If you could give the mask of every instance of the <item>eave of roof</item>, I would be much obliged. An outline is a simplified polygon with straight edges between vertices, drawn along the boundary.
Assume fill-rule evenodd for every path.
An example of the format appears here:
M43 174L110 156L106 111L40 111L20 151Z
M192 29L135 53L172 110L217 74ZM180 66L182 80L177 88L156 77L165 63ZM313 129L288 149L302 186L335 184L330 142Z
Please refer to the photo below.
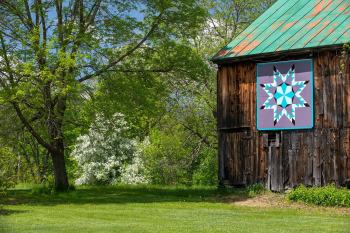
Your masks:
M267 61L279 60L283 59L287 57L304 56L312 57L314 53L318 53L324 51L329 51L340 50L342 49L344 44L340 44L338 45L333 45L311 48L290 50L286 51L280 51L268 53L261 54L249 55L237 57L230 57L222 59L216 60L210 60L216 64L235 63L250 61L260 62Z

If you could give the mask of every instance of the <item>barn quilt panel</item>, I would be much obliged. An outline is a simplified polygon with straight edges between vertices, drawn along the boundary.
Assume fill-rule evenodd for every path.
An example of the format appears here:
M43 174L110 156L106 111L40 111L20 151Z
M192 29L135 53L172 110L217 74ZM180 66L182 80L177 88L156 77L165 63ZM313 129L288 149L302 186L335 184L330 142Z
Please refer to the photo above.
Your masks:
M306 60L285 61L269 63L261 63L257 64L257 130L276 130L299 129L305 129L312 128L314 123L313 94L313 62L310 58Z

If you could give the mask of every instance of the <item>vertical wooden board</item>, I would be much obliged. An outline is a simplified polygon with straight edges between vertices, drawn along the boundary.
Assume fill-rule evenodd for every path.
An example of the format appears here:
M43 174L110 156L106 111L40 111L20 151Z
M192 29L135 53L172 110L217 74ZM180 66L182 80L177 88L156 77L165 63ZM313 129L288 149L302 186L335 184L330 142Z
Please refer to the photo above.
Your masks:
M333 177L334 183L338 186L339 186L341 182L340 179L340 170L339 170L341 167L340 162L339 143L338 139L339 137L339 133L337 129L333 130L332 130L330 135L331 137L331 150L332 154L333 170Z
M263 157L263 146L262 139L257 131L255 135L256 147L256 178L259 183L262 178L262 172L264 160Z
M345 171L346 171L345 163L346 154L345 156L344 143L345 133L344 129L340 129L338 133L338 141L339 165L339 171L338 173L339 177L339 181L340 185L343 185L345 183L346 177Z
M294 170L292 179L293 179L295 184L298 183L302 183L305 170L305 160L302 148L301 136L302 136L300 132L297 131L292 133L291 138L291 147L293 158L292 162L293 164Z
M268 162L270 178L270 190L276 190L276 161L275 148L269 146L269 162Z
M270 190L272 190L271 179L271 178L273 175L272 170L273 166L272 161L272 149L269 145L268 150L268 158L267 162L268 166L267 173L267 183L266 188Z
M317 56L314 60L314 82L315 96L314 100L315 108L315 128L319 128L323 127L324 108L323 99L323 78L322 69L323 65L318 58Z
M259 171L260 167L259 158L259 139L258 132L255 130L253 130L252 133L252 152L253 152L252 156L254 160L254 164L252 170L252 174L253 178L252 178L254 183L259 183Z
M283 175L282 158L282 152L280 147L276 147L275 149L276 161L276 187L275 191L282 192L284 190L283 183Z
M298 140L300 145L298 150L297 150L295 154L297 158L298 173L297 182L298 183L302 184L305 183L305 178L307 167L307 146L305 142L305 134L307 134L307 132L302 132L302 131L298 133L299 137Z
M225 113L225 106L224 101L225 103L225 97L226 99L228 94L227 85L225 85L225 82L227 75L225 67L221 66L223 67L219 67L217 81L218 85L217 90L217 95L218 101L217 99L218 119L218 126L220 129L223 125L224 118L226 114Z
M344 92L343 80L342 75L339 73L341 68L337 67L337 71L336 78L337 79L336 84L336 94L335 103L337 111L337 128L343 128L343 124L344 120L343 121L344 115L344 108L343 110L344 104L343 104L344 99L343 96L344 96L343 92Z
M324 113L323 118L324 119L323 123L323 127L330 127L330 117L332 113L331 111L332 103L330 95L332 90L331 88L330 77L330 70L327 64L322 65L324 66L322 72L322 79L324 86L324 87L322 90L322 100L320 104L323 104L323 109Z
M227 144L223 135L223 133L219 132L218 135L218 143L219 147L218 152L218 176L219 182L222 184L224 182L225 178L224 159L225 155L224 154L226 151L225 147Z
M248 177L248 169L250 169L246 166L248 166L249 152L249 144L248 140L245 139L245 132L242 132L241 134L240 153L240 160L242 161L241 176L241 180L240 180L243 185L247 184L249 178Z
M344 95L342 103L343 103L344 120L343 125L345 127L350 127L350 112L349 114L350 108L350 60L349 56L348 56L345 61L345 63L343 75L343 95Z
M248 103L244 103L242 104L248 105L247 118L247 122L244 123L246 124L255 127L256 122L255 118L256 104L256 65L253 63L247 63L247 68L246 68L244 73L244 77L246 77L245 81L247 84L247 88L249 102Z
M243 138L243 133L241 132L236 134L239 135L239 141L238 145L239 145L237 157L238 157L238 161L237 166L238 164L237 171L237 175L238 173L237 180L238 181L236 181L238 185L244 185L245 183L245 173L246 169L245 164L245 156L246 142Z
M276 191L280 192L283 192L284 190L284 181L283 177L284 179L283 172L283 154L281 148L282 147L277 147L278 164L278 190Z
M326 133L325 138L327 138L327 140L324 145L326 145L324 149L326 151L326 155L323 160L323 171L322 169L323 177L323 185L329 184L330 183L334 183L334 166L333 162L334 150L334 144L333 129L326 129L325 131Z
M255 120L255 83L256 83L255 76L255 65L249 62L240 65L239 71L237 71L237 77L235 78L239 80L239 105L237 110L240 117L240 126L251 126L255 124L254 120Z
M339 94L337 89L337 85L339 69L337 69L337 66L335 60L335 56L330 54L329 57L329 64L330 78L329 76L330 82L330 88L328 98L330 98L330 102L329 107L330 107L329 112L330 123L329 128L334 128L338 127L338 105L339 105L336 101Z
M223 143L222 150L223 166L223 174L224 180L222 181L230 179L229 172L230 170L228 166L229 166L229 159L231 155L230 153L229 153L231 149L230 146L228 139L226 134L222 133L221 132Z
M282 154L283 158L282 162L283 172L282 170L283 176L282 182L287 186L285 187L291 187L290 182L290 175L291 169L289 165L289 156L288 151L290 148L290 132L286 131L287 132L283 132L282 137Z
M248 97L247 89L247 85L245 82L241 82L243 83L240 83L239 92L239 108L238 110L240 118L240 125L243 126L247 126L248 124L247 119L249 104L247 97Z
M314 141L313 164L313 185L320 186L321 186L321 171L320 150L320 141L322 140L319 138L323 136L320 133L321 130L316 129L314 132Z
M259 156L259 165L260 163L259 170L259 180L266 182L269 182L267 181L268 179L268 155L269 157L268 149L267 134L263 134L259 136L259 153L258 158Z
M280 137L279 134L276 134L276 140L269 143L269 160L268 164L269 168L269 181L267 186L273 191L277 191L278 192L283 191L284 187L283 186L283 177L282 156L282 151L280 147L279 139L278 138Z
M234 81L234 87L235 91L234 100L234 106L231 117L232 116L234 116L236 119L237 117L235 127L239 127L242 126L242 119L244 114L241 113L241 105L240 98L242 83L242 71L241 67L235 67L235 72L233 77Z
M226 66L222 66L219 70L219 79L218 84L219 82L218 93L218 119L218 124L219 128L224 127L225 127L228 120L227 118L229 114L228 108L229 106L229 97L230 93L229 84L229 72L228 74L229 68Z
M270 173L271 189L273 191L277 191L278 189L278 185L277 178L278 180L277 173L277 167L278 163L277 152L275 147L269 146L270 150L269 151L271 152L269 166Z
M232 158L230 166L231 166L231 175L233 182L234 185L237 185L237 181L239 178L239 161L239 143L240 145L239 135L235 133L230 133L231 139L230 144L231 142L232 154Z
M242 134L240 133L230 133L230 141L231 153L229 164L230 162L230 180L233 186L234 185L243 185L244 183L244 178L245 164L243 147L242 143L245 144L243 139L242 141Z
M238 172L239 164L238 166L239 160L238 161L239 154L239 142L240 144L239 138L236 133L229 134L232 138L230 142L233 149L232 150L231 171L231 180L232 180L234 185L237 185L238 176L239 170Z
M226 148L227 150L225 159L225 163L226 177L227 177L229 181L233 181L234 176L233 175L234 170L233 166L235 157L235 148L232 143L232 141L233 139L231 134L225 134L226 138L226 144L227 144Z
M236 94L235 85L235 80L233 76L234 69L237 67L233 66L233 67L229 67L227 72L228 78L227 76L228 83L227 81L228 85L229 93L227 98L225 102L224 103L226 111L225 121L223 125L224 128L228 128L237 125L237 122L235 117L231 117L234 116L235 112L232 112L232 108L233 110L236 106L235 100L234 98Z
M290 149L288 150L289 166L289 187L292 188L296 185L296 178L295 180L296 174L295 176L296 170L296 163L294 154L292 149Z
M342 140L341 143L343 152L344 165L343 163L344 171L344 182L349 181L350 181L350 130L349 128L345 128L343 131L343 137L340 139Z
M229 127L237 127L239 124L239 117L237 109L239 104L238 102L239 84L239 80L237 80L237 72L239 71L236 66L234 66L229 69L229 83L231 92L230 93L230 97L228 105L229 111L228 122L226 122L226 126Z
M252 102L251 114L252 118L252 125L255 129L256 127L256 103L257 105L256 98L256 76L257 70L256 72L256 67L255 63L253 63L250 65L250 69L252 72L250 76L251 76L251 85L252 93L251 91L253 101Z
M254 132L250 131L247 131L247 137L249 148L249 152L248 163L246 166L247 174L248 172L247 183L248 185L257 182L256 175L257 166L256 159L256 146L255 141Z
M305 136L304 141L305 139L307 158L307 166L304 183L307 186L311 186L313 183L313 178L312 180L313 172L313 154L314 140L313 135L315 135L311 132L308 132Z
M250 124L255 130L256 126L256 94L256 86L255 82L252 82L250 85L250 90L254 90L252 91L250 91L251 106L250 109ZM255 73L254 71L254 75L255 77Z
M328 179L327 179L332 172L330 171L331 169L331 167L329 163L331 155L330 156L329 140L329 136L328 129L322 129L321 134L321 140L320 151L318 156L320 157L320 161L321 179L321 185L324 185L328 183Z

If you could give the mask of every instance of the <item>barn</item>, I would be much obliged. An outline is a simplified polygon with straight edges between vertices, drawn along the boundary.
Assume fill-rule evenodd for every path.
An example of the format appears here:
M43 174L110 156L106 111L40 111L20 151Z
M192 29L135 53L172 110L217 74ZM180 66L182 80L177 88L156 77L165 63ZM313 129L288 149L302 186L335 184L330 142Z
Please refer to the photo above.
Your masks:
M219 180L222 185L243 186L262 182L269 190L282 191L300 184L308 186L320 186L333 183L339 186L350 185L350 61L348 56L350 37L350 0L278 0L264 13L231 42L217 53L211 60L218 66L217 81L217 122L219 142Z

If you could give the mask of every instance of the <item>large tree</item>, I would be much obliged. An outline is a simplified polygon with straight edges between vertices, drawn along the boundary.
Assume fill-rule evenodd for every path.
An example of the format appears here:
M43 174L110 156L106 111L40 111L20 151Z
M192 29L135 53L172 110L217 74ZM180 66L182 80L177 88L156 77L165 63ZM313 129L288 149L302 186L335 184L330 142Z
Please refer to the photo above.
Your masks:
M177 1L165 0L88 0L2 0L0 6L0 103L4 105L10 105L25 128L35 139L50 154L53 164L56 189L67 189L69 186L65 163L65 131L69 122L68 116L79 108L75 105L88 96L84 91L96 85L96 80L112 74L125 73L169 72L174 69L174 65L159 58L157 65L149 65L145 59L141 59L137 56L149 56L154 53L153 59L159 55L167 56L165 52L157 53L158 48L167 46L171 49L172 43L197 29L205 13L195 0L181 0Z

